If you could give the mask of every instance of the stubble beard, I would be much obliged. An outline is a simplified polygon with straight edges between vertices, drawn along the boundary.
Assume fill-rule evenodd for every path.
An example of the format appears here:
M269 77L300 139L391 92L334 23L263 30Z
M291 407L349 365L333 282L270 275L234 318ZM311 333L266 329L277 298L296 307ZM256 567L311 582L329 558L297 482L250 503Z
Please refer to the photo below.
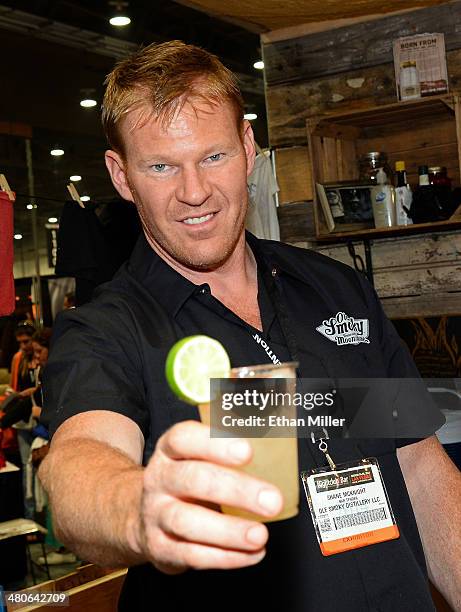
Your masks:
M172 240L162 232L159 228L152 224L141 203L136 204L146 238L154 251L169 263L176 263L195 271L203 272L216 270L226 262L234 251L240 239L245 226L246 213L236 219L236 223L225 236L222 244L218 252L205 256L192 252L184 247L179 238ZM246 212L248 204L244 203L245 210ZM197 241L198 246L201 241Z

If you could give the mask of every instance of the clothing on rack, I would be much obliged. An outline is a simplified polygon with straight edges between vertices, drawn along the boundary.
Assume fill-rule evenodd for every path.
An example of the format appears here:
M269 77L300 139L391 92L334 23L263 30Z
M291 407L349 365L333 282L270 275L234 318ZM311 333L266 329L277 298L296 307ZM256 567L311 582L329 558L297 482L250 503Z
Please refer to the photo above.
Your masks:
M90 301L94 288L111 279L124 261L129 257L141 230L140 222L134 205L121 199L117 199L105 203L89 202L82 209L75 201L67 201L64 205L60 220L58 236L57 261L55 271L58 276L76 277L75 293L77 306Z
M48 290L50 298L51 314L53 322L58 313L64 309L64 299L67 293L75 293L75 278L63 277L65 278L55 278L47 280Z
M13 273L14 252L13 245L13 204L6 192L0 190L0 259L1 263L0 270L0 316L10 315L15 310L15 293Z
M274 175L270 159L261 151L256 157L253 171L247 180L249 195L249 207L246 222L246 228L259 238L280 241L280 233L275 196L279 189L277 182Z

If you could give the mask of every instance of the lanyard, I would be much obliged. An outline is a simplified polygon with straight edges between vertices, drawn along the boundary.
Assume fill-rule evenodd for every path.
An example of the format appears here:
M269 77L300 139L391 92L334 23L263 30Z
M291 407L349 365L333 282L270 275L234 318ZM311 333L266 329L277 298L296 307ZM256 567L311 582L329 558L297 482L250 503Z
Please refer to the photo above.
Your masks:
M262 347L274 365L277 365L281 363L281 361L273 350L269 344L258 332L252 333L250 329L251 336L257 344Z
M265 269L262 276L264 284L275 311L276 315L281 327L287 346L292 361L299 361L298 355L299 357L296 340L290 324L285 302L283 299L281 294L282 290L277 281L277 269L273 267L269 277L269 271Z
M261 271L263 284L281 327L282 331L290 357L290 360L294 362L298 361L298 350L295 338L289 323L289 318L284 301L281 297L280 292L276 287L276 283L274 278L277 274L276 268L272 268L272 273L270 273L266 265L257 263L258 267ZM249 328L249 331L254 341L264 349L266 353L274 364L279 364L281 361L271 347L268 341L261 337L258 332L254 333Z
M278 275L277 269L274 266L270 272L266 266L262 265L262 280L267 291L283 333L290 356L291 360L300 362L298 348L295 334L294 334L290 320L291 318L289 314L283 294L283 290ZM304 348L304 352L308 353L321 363L327 378L335 379L335 376L331 373L327 363L321 356Z
M290 317L283 294L283 289L279 278L277 269L274 266L271 271L263 264L261 265L263 282L273 306L284 336L290 356L292 361L299 361L299 353L296 338L290 321ZM325 442L328 437L328 431L321 427L312 430L311 437L311 445L306 438L308 449L313 459L319 464L318 458L312 449L316 448L328 460L330 467L334 464L328 452L328 447ZM326 361L319 355L305 349L304 352L307 352L320 362L328 378L335 381L336 377L331 371ZM296 375L299 377L299 370Z

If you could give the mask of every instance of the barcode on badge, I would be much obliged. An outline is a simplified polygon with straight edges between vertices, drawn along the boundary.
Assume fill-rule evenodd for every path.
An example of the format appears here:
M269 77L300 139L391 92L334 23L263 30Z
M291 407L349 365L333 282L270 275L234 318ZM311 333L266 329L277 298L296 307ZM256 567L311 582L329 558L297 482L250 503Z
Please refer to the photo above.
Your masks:
M376 521L385 520L386 518L386 513L385 508L378 508L364 511L349 515L335 517L334 519L335 529L341 529L351 527Z
M333 528L332 528L330 520L328 517L322 517L324 518L320 519L318 524L321 532L325 532L332 531Z

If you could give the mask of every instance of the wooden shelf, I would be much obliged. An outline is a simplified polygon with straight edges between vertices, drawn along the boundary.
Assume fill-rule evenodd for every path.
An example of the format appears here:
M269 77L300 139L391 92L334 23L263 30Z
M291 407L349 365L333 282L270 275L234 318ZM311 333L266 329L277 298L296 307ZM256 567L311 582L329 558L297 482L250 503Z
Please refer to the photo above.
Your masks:
M382 238L388 238L396 236L404 236L414 234L454 230L461 229L461 217L435 222L409 225L407 226L394 226L386 228L378 228L359 230L344 232L334 232L316 235L317 242L341 242L349 240L360 240Z
M408 180L413 187L418 184L418 169L419 165L446 166L454 187L461 186L461 103L458 94L449 94L441 96L431 96L415 100L390 104L347 112L324 115L308 120L307 125L313 183L324 185L359 180L359 157L370 151L382 151L387 154L392 169L397 160L405 160ZM314 216L317 240L323 242L342 241L355 238L359 239L398 236L456 229L461 229L461 216L459 209L449 220L438 222L378 229L371 228L349 227L347 231L329 231L318 194L314 192Z
M398 102L368 109L357 110L344 113L332 114L309 121L312 134L337 138L358 138L368 130L374 130L396 131L413 124L417 121L432 123L443 117L454 117L456 99L452 94L440 96L432 96L404 102Z

